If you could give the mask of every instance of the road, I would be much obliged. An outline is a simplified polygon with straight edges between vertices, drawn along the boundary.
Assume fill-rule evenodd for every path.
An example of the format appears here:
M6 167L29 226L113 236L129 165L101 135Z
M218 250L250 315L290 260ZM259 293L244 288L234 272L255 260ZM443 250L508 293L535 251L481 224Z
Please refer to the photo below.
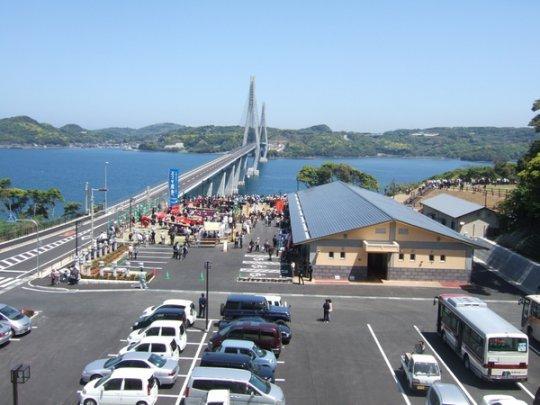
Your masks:
M36 238L22 244L4 249L0 254L0 291L13 288L22 283L26 278L37 270L37 255ZM53 264L60 259L75 252L76 244L76 235L75 224L58 232L40 238L39 257L40 268ZM229 165L233 161L239 157L249 153L256 147L253 143L232 151L196 168L189 171L180 176L181 194L187 193L205 180ZM113 206L109 207L106 214L94 218L94 236L105 231L107 222L112 221L116 211L128 209L130 204L128 200ZM168 183L163 183L151 189L148 193L144 192L133 198L132 205L143 202L148 198L153 198L168 194ZM79 225L78 243L80 248L90 244L91 221L87 220Z

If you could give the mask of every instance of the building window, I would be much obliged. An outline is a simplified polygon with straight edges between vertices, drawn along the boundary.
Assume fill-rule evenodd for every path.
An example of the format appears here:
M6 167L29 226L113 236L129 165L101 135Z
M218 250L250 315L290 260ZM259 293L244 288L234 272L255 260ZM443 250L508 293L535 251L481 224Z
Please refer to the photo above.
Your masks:
M434 261L434 256L435 255L431 254L429 256L429 261L432 262Z
M408 235L409 233L409 229L407 228L399 228L398 230L398 234L403 235Z
M334 256L334 251L333 253L332 251L328 253L330 259L331 257L333 260Z
M441 219L441 224L446 226L447 222L446 224L446 219L444 218Z
M343 233L343 238L346 239L348 238L348 234L346 232L344 235Z
M415 253L411 253L410 256L410 261L415 261L416 257Z
M376 228L375 231L376 234L386 234L386 228Z
M403 261L404 259L404 255L403 253L399 253L398 255L398 259L399 261Z
M445 255L441 255L440 257L440 261L443 262L447 261L446 260L446 256Z
M346 255L345 252L340 252L340 259L345 259Z
M455 229L455 222L453 221L451 221L451 229Z

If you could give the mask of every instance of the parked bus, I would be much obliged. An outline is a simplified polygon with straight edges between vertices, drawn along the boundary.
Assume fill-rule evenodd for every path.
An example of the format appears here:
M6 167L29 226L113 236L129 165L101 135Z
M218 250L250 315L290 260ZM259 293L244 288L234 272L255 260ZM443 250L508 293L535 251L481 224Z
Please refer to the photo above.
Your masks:
M465 295L453 294L443 294L435 299L434 304L438 303L437 322L437 330L443 339L462 359L466 368L472 371L481 378L490 381L527 381L528 363L528 336L522 332L488 308L486 303L477 298Z
M520 300L520 304L523 304L521 321L522 331L526 333L531 340L533 339L540 342L540 295L530 295Z

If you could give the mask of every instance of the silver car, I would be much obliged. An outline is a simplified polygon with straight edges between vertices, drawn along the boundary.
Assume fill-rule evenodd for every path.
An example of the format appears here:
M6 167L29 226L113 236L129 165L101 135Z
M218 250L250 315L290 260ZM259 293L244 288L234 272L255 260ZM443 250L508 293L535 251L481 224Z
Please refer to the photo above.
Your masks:
M2 321L1 323L0 321L0 345L7 343L10 339L12 335L12 331L10 325L7 323Z
M178 361L171 359L166 359L156 354L145 352L130 352L112 358L96 360L88 364L84 369L81 375L81 382L86 383L97 378L109 376L114 370L124 368L130 368L151 369L160 386L174 384L178 376L179 366Z
M32 323L30 318L23 314L18 310L8 305L0 303L0 322L3 321L9 324L15 336L21 335L29 332L32 328Z
M467 397L463 391L457 386L453 384L439 382L435 382L430 388L426 396L426 405L452 404L459 405L471 405Z

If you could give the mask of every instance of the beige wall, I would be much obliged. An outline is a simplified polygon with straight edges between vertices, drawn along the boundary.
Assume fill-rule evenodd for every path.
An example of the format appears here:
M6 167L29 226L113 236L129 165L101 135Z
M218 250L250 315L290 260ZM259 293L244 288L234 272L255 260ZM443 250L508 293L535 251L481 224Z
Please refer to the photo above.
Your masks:
M452 269L466 269L466 251L456 250L432 249L434 250L420 249L402 249L401 252L404 256L404 260L399 260L399 254L392 254L389 265L393 267L404 268L429 268ZM415 260L411 262L410 257L411 253L415 254ZM429 255L434 254L434 260L430 261ZM441 255L445 255L445 261L441 261Z
M394 239L390 239L391 223L387 223L350 231L344 233L338 234L313 242L316 252L313 264L321 266L367 266L367 253L362 246L361 241L365 240L372 241L390 241ZM389 266L403 268L420 268L465 269L467 265L467 248L464 244L462 250L440 249L412 249L400 248L400 253L404 253L404 260L399 260L399 253L390 254ZM407 241L416 242L433 242L456 243L453 239L405 224L397 222L395 226L395 240L399 243ZM352 241L358 241L357 247L346 247ZM415 261L410 260L410 253L416 254ZM433 261L428 260L431 253L435 256ZM399 229L407 229L406 233L400 233ZM345 255L344 260L339 256L342 251ZM334 258L330 257L329 252L334 252ZM343 240L343 247L339 244L338 240ZM441 255L445 255L445 260L441 261ZM381 229L385 229L385 233L380 233ZM325 241L333 241L330 243L325 243Z
M315 265L345 266L367 266L367 254L363 248L344 247L340 247L317 245L317 253L315 257ZM345 252L345 258L341 260L340 253ZM329 252L334 252L334 259L330 258ZM324 241L320 242L324 244Z

